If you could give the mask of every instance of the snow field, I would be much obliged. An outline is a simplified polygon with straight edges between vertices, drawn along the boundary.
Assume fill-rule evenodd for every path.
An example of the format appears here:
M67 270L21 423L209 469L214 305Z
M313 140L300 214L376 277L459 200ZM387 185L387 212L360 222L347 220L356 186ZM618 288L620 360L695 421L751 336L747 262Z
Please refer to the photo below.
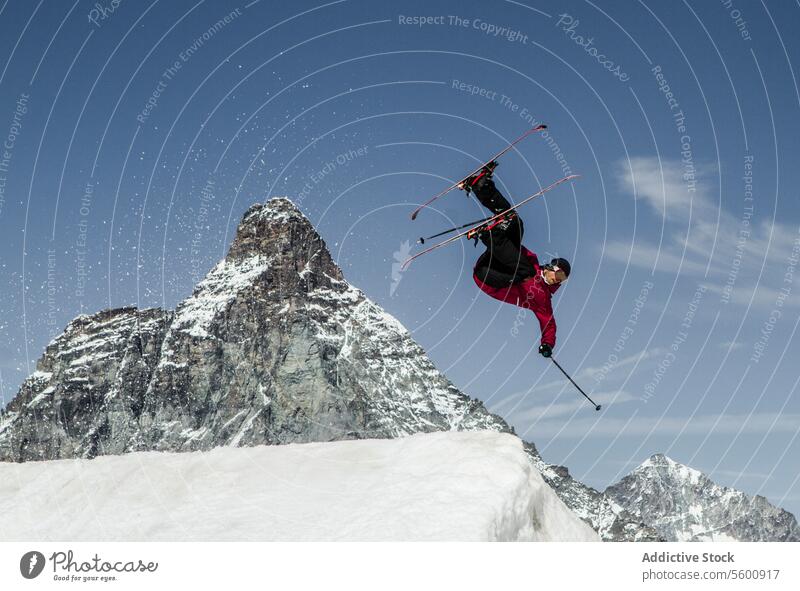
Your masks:
M217 448L207 452L179 453L144 452L87 459L0 464L0 541L226 541L329 541L428 540L513 541L598 540L596 533L567 509L534 468L516 436L488 431L419 434L397 439L346 441L243 448Z

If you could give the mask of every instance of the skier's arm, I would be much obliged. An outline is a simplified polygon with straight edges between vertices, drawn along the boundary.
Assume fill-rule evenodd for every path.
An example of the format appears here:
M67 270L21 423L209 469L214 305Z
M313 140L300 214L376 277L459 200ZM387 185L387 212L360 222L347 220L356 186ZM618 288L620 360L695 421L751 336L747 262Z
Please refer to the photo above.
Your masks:
M546 344L553 348L555 347L556 337L556 323L554 318L551 304L549 300L545 303L534 307L533 311L539 322L542 335L541 338L541 343Z

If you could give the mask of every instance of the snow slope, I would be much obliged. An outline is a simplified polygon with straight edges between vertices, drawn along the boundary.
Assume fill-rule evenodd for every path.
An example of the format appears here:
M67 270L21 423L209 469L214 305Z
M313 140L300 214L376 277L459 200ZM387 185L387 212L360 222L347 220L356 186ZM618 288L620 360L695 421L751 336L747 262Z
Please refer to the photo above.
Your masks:
M239 448L228 447L193 453L144 452L84 459L0 464L0 540L202 541L207 540L577 540L596 541L598 535L566 508L534 468L517 437L495 431L423 433L397 439L379 439Z

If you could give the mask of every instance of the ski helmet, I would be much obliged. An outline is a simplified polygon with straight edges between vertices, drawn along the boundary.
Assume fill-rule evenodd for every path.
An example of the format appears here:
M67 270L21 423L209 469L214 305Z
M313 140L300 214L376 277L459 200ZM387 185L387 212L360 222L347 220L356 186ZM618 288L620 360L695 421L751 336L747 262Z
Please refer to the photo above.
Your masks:
M571 269L570 263L566 259L562 258L553 258L551 261L550 266L564 271L565 275L569 277Z

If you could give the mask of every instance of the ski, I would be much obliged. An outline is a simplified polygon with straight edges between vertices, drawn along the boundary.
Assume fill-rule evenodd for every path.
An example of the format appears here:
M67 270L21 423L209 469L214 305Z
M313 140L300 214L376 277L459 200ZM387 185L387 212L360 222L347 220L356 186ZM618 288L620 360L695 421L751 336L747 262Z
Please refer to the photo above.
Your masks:
M415 220L420 211L432 203L437 199L443 196L460 185L472 176L479 173L485 167L499 158L524 139L533 133L546 129L547 125L539 125L528 130L510 143L502 150L457 182L451 185L425 202L412 212L411 219Z
M490 225L495 221L537 197L568 181L578 178L581 175L572 174L558 180L536 193L524 199L520 202L512 207L489 218L480 224L457 234L422 251L407 259L401 266L401 271L406 269L411 262L421 256L457 240L462 237L472 233L475 230L485 225Z

